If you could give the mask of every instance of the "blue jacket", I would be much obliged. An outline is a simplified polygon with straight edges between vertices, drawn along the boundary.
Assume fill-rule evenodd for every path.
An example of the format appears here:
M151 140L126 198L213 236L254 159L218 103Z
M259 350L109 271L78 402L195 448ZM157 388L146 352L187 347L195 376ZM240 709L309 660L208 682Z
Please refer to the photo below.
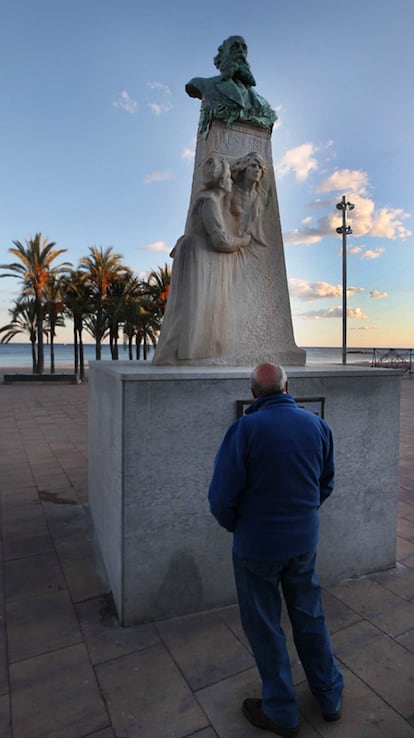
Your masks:
M256 400L247 410L245 415L233 423L228 430L216 456L214 470L209 489L210 510L221 526L234 533L233 548L236 555L242 558L258 560L283 560L317 549L319 522L318 508L333 491L334 475L333 442L331 429L325 421L308 411L299 408L290 394L273 394Z

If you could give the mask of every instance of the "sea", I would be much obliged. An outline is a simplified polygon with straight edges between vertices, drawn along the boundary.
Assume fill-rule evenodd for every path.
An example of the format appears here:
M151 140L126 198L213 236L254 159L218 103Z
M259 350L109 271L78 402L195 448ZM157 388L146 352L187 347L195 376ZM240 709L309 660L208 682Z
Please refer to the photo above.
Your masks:
M11 342L7 344L0 344L0 367L31 368L32 364L31 347L30 343ZM342 347L303 347L307 353L306 364L342 364ZM58 343L54 345L55 361L55 368L73 367L74 361L74 355L73 344ZM374 353L374 348L347 348L347 363L370 364ZM84 344L84 354L85 366L90 361L95 359L95 344ZM44 347L45 359L45 372L50 366L50 347L47 343ZM110 346L105 344L102 347L102 360L111 360ZM119 360L128 360L128 354L127 349L119 345ZM148 361L152 359L153 350L152 345L148 351ZM387 350L376 348L377 352L382 352Z

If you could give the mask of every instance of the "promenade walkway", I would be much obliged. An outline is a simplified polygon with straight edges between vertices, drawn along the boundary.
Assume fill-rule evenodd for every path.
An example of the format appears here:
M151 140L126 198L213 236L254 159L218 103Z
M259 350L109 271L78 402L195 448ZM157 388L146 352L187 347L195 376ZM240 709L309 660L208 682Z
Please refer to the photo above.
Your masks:
M242 632L236 606L123 630L117 623L99 554L95 551L87 504L87 385L27 385L0 385L0 478L2 542L0 563L0 738L209 738L257 738L266 734L250 726L239 712L244 696L259 696L260 682L251 654ZM414 738L414 380L402 379L398 567L343 583L324 590L325 609L337 657L342 666L346 681L343 716L339 723L324 723L306 685L303 672L292 650L301 719L301 738ZM352 536L352 510L348 512Z

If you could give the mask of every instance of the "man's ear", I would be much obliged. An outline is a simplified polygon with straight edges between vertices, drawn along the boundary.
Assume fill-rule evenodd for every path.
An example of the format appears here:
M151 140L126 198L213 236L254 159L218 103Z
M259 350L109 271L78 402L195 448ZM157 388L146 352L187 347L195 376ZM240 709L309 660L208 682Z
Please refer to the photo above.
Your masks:
M285 391L287 394L289 390L288 387L288 381L287 379L285 386Z
M252 387L249 389L251 389L251 393L254 399L257 399L257 396L254 391Z

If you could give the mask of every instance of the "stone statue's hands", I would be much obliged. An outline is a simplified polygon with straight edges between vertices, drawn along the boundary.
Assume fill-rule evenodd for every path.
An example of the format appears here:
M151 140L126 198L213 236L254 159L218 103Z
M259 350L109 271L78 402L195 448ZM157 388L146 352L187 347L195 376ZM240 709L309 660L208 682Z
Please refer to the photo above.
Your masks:
M241 247L245 247L251 244L251 235L247 233L246 232L241 238Z

